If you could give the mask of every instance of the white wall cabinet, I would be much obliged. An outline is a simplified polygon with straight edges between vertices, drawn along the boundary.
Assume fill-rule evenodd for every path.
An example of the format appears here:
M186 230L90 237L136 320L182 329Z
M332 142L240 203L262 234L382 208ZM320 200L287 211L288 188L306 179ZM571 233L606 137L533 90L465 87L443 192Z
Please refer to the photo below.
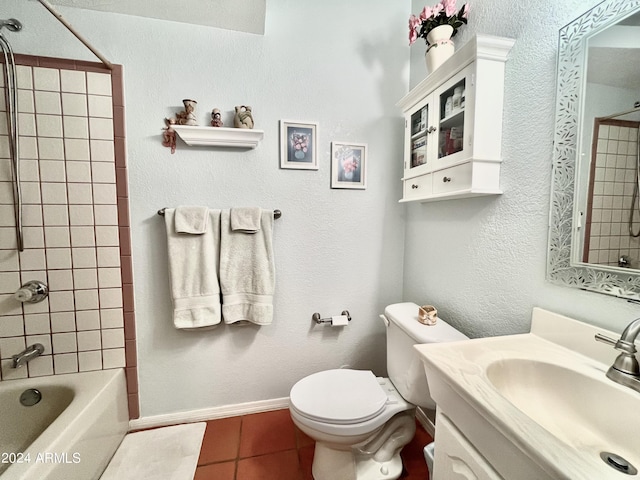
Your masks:
M472 196L501 194L499 181L500 177L503 99L505 62L514 40L500 37L477 35L461 48L448 60L413 89L397 104L404 111L405 123L403 194L402 201L431 201Z

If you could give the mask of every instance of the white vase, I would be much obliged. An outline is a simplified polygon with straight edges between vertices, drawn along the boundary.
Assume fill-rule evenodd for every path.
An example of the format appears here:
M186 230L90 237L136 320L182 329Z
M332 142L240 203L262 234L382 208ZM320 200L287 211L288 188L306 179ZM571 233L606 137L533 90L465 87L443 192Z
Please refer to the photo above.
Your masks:
M429 45L425 54L427 68L428 74L432 73L449 58L454 54L455 48L451 36L453 33L453 27L447 24L436 27L427 34L427 42Z

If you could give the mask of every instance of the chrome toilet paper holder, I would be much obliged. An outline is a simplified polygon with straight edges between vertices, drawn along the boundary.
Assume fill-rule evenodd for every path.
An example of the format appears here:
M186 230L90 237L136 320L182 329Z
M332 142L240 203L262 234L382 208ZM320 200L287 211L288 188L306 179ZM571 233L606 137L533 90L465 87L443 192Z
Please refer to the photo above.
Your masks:
M331 323L332 323L332 319L331 317L325 318L321 318L321 314L317 312L312 314L312 319L316 324ZM346 316L349 322L351 321L351 317L348 311L347 310L343 310L340 315Z

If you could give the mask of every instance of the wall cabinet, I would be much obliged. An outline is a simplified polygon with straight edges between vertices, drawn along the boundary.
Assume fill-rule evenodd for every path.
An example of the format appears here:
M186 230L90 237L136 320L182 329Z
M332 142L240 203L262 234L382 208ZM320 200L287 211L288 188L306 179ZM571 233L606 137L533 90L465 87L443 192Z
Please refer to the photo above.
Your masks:
M501 158L502 118L505 61L515 40L478 34L461 48L447 61L413 89L397 104L404 111L405 123L403 194L402 201L429 201L483 195L502 194L499 183Z

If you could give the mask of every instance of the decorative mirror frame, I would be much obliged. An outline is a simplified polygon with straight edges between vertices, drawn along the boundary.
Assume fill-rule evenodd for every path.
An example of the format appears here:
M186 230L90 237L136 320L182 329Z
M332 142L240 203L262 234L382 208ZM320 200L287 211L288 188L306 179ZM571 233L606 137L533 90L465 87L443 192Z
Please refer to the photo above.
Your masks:
M548 249L547 279L552 283L640 301L640 273L626 271L622 268L599 266L572 261L572 242L575 216L574 199L578 148L585 83L587 48L588 39L605 28L639 10L640 0L605 0L561 29L559 37L557 76L556 119L555 127L551 195Z

